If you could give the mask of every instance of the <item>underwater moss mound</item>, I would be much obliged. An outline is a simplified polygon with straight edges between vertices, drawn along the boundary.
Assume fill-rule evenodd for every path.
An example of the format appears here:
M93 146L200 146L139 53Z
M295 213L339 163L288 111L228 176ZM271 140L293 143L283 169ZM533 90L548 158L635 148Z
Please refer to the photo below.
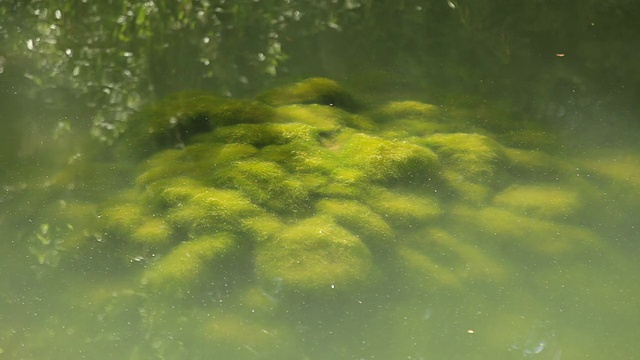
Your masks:
M423 182L431 177L436 178L439 168L439 161L436 155L430 149L409 143L395 140L388 140L377 137L358 133L350 137L342 149L344 163L353 168L361 169L364 175L373 181L387 181L401 179L407 181Z
M178 244L167 254L143 272L141 283L155 291L169 292L181 296L185 296L187 292L200 283L204 283L223 276L221 271L215 273L216 267L225 257L230 258L237 248L233 237L226 234L220 234L215 236L204 235L195 239Z
M198 91L186 91L171 95L141 112L122 137L120 143L121 147L120 151L125 155L141 157L149 155L161 149L181 147L191 142L191 138L199 134L208 132L218 127L233 124L262 123L270 121L274 117L273 109L260 102L233 99Z
M363 204L353 200L332 199L330 200L321 200L316 204L316 208L320 213L328 216L364 241L372 247L379 246L387 246L394 240L394 233L392 228L384 218L369 207Z
M334 106L348 110L355 110L359 105L353 96L337 82L333 80L325 78L311 78L306 80L290 85L270 90L259 96L259 99L271 105L278 106L293 104L316 104Z
M515 252L522 251L535 254L556 255L579 252L589 248L598 249L599 239L598 235L591 231L582 227L539 218L535 216L522 215L496 207L487 207L480 209L459 209L457 214L460 218L464 218L472 223L474 227L489 235L488 241L499 243Z
M180 92L149 106L133 119L115 147L115 156L99 160L100 166L60 173L40 188L26 187L23 222L39 222L34 233L25 235L25 254L51 275L82 280L66 298L74 311L139 335L141 343L128 358L189 358L187 348L231 358L300 358L299 349L316 349L336 339L361 344L350 335L372 326L425 326L431 334L430 310L423 307L437 297L469 299L468 294L497 294L526 278L527 296L534 298L539 287L563 287L568 275L555 276L565 260L597 272L601 263L617 258L609 237L623 229L633 229L638 201L637 165L640 156L617 154L615 162L599 151L585 158L552 151L544 131L518 130L517 119L495 118L505 124L484 129L473 110L414 100L371 103L365 108L342 106L356 100L337 83L327 79L313 79L270 91L254 99L230 99L202 92ZM86 324L92 339L104 339L104 330ZM327 330L337 331L326 338L311 336ZM95 169L123 169L98 175ZM403 315L391 320L390 313Z
M263 93L257 101L228 99L200 92L183 92L170 97L142 112L131 132L138 135L138 148L150 142L155 146L142 149L134 186L100 207L100 218L106 237L124 244L128 257L150 258L140 278L147 287L164 293L190 291L200 283L222 281L212 271L229 272L229 257L253 267L245 270L273 297L284 298L302 296L331 299L374 287L384 274L403 273L420 287L460 287L466 280L503 280L510 266L496 263L492 254L504 243L543 255L571 252L597 243L599 237L586 229L556 222L580 211L583 203L579 190L548 183L509 184L513 176L544 171L559 179L566 166L541 151L513 148L498 142L488 131L479 132L476 124L465 133L459 120L447 122L446 114L437 106L416 101L395 101L355 114L354 97L333 80L316 78ZM481 234L491 234L492 243ZM486 249L474 242L490 244Z
M501 159L502 154L500 145L485 135L461 133L454 133L452 134L435 134L428 136L424 139L424 144L433 148L439 154L441 159L464 178L473 181L486 182L490 182Z
M576 225L559 222L582 210L585 200L583 190L547 180L568 178L568 165L540 150L512 148L498 141L501 137L472 124L467 130L459 119L450 120L440 106L416 101L393 101L357 114L356 99L333 80L316 78L269 91L253 100L234 100L200 92L178 93L141 112L126 139L137 143L124 143L138 161L134 186L124 190L121 196L101 205L98 211L105 239L121 246L125 262L134 257L144 265L138 277L147 289L168 293L194 293L230 284L224 273L236 271L235 265L242 263L246 286L264 291L269 298L286 299L303 296L329 300L364 291L386 281L391 284L404 279L425 290L440 287L459 288L469 281L500 281L508 277L509 264L497 262L495 252L518 250L546 256L578 251L598 243L598 235ZM514 182L522 175L531 175L531 183Z
M579 195L577 191L567 188L558 187L551 184L541 184L536 186L526 185L514 185L507 188L498 194L493 198L493 202L497 205L520 213L543 218L560 219L566 218L571 216L581 209L582 205L579 200Z
M330 217L320 216L307 219L287 228L275 235L273 239L260 245L257 249L256 268L259 278L266 283L278 282L282 284L283 294L307 294L317 296L333 297L333 293L341 293L357 290L372 280L372 273L373 262L371 253L359 238L334 222Z

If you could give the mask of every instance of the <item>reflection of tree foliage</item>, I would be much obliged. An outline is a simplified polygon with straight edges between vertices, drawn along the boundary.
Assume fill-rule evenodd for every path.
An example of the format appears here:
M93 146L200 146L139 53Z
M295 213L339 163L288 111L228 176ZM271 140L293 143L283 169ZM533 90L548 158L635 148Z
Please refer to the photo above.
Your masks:
M110 138L141 101L151 95L161 95L187 88L198 88L236 95L255 91L279 76L345 76L366 67L391 69L412 79L429 78L430 83L443 87L461 80L473 85L491 77L498 86L514 86L513 74L523 75L523 68L530 69L525 81L538 79L540 71L554 73L554 53L567 53L567 62L579 61L582 72L607 72L607 81L640 77L635 66L629 64L627 41L637 35L633 14L638 12L638 4L629 0L594 0L572 3L544 0L523 2L448 0L426 2L421 0L385 1L357 0L287 1L159 0L155 1L111 0L98 2L78 0L33 0L0 3L1 68L9 70L17 63L34 85L33 89L54 105L64 108L64 89L97 114L92 121L95 134Z
M322 1L301 11L298 2L259 1L221 1L193 0L144 2L125 0L114 0L97 2L77 1L33 1L0 4L4 25L0 27L0 37L4 40L3 52L9 54L9 61L21 62L26 61L28 69L25 73L41 94L55 102L52 93L59 92L61 88L73 89L72 93L88 105L100 109L93 123L98 134L104 134L116 129L138 105L142 96L159 95L185 88L206 88L228 93L238 91L278 72L280 64L286 57L283 51L283 41L290 41L296 36L317 32L328 26L332 26L341 12L360 5L358 1L350 1L348 6L330 1ZM288 28L297 21L306 24L296 28L295 36Z

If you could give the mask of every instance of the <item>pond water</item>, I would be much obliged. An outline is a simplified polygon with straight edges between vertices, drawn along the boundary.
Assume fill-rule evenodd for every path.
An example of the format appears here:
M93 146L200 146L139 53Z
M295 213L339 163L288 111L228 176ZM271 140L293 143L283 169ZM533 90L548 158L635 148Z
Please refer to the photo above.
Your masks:
M640 354L638 245L640 196L639 106L640 74L627 51L638 51L633 4L588 2L569 8L538 1L516 8L497 2L481 7L453 0L423 4L411 1L377 6L366 1L320 2L315 6L181 2L175 6L122 2L123 14L85 4L1 5L0 102L0 183L0 359L634 359Z

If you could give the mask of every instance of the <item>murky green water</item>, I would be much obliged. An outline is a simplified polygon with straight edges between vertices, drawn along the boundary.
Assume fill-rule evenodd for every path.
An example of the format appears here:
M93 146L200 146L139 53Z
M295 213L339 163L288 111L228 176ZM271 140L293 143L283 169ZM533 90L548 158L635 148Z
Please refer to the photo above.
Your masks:
M352 1L323 13L333 5L291 8L209 8L196 1L203 28L189 24L190 11L177 12L172 30L143 27L157 12L148 4L117 20L122 63L108 61L112 52L80 53L65 32L79 31L64 21L92 9L35 11L27 11L49 27L30 27L30 18L7 17L0 30L7 41L0 58L2 146L0 237L0 359L634 359L640 352L637 324L640 318L637 211L640 207L640 149L637 145L637 105L630 100L638 77L620 55L625 43L625 17L605 5L583 33L567 25L548 40L543 21L514 26L524 15L516 9L480 10L457 2L395 8L391 16L367 2ZM156 48L130 39L127 17L137 26L135 36L167 35L167 46ZM279 35L257 36L244 47L234 44L235 35L246 40L250 25L275 27ZM628 82L617 84L593 73L615 68L628 73ZM187 33L208 30L205 41L192 48ZM353 41L372 25L380 30L359 47ZM543 9L555 19L569 20L568 9ZM86 17L86 27L111 24L104 18ZM440 25L425 25L425 11L432 11ZM574 18L591 19L590 10L575 8ZM222 23L202 20L214 9ZM602 61L602 49L609 50L609 62ZM196 53L197 66L184 56ZM227 52L209 49L210 41ZM230 40L215 40L216 31ZM599 28L619 21L620 27ZM622 78L611 69L610 79Z

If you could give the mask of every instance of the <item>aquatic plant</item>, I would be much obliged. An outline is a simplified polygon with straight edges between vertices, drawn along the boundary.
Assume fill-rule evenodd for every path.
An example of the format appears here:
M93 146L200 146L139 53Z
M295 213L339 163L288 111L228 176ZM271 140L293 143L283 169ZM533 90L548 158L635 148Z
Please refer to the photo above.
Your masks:
M118 284L103 284L99 300L88 295L75 297L85 311L99 311L103 317L129 321L126 307L138 309L134 322L152 347L160 354L186 353L185 347L202 346L232 355L245 345L269 355L272 346L280 346L285 354L300 344L297 329L353 312L378 314L377 301L402 302L405 295L437 296L438 292L450 294L510 282L523 262L532 269L553 272L551 265L559 256L580 257L594 249L605 251L599 233L579 222L590 203L606 204L606 197L591 178L622 176L622 169L597 162L586 177L577 176L568 159L539 148L515 147L501 136L449 117L436 106L416 101L396 101L356 112L328 104L315 92L305 98L300 90L321 84L336 86L336 82L315 80L304 85L281 88L263 99L291 91L299 103L239 101L202 93L175 94L135 116L130 131L115 148L127 157L112 157L117 169L130 169L124 179L114 178L108 194L85 196L88 186L81 186L79 199L47 205L47 218L30 239L30 254L47 268L78 269L109 278L118 273ZM56 194L73 193L73 184L90 183L97 175L66 171L50 185ZM187 328L190 343L163 341L169 332ZM627 180L625 190L637 191L636 182ZM169 114L181 114L172 127Z
M565 253L574 253L587 248L599 249L599 236L595 233L582 227L576 226L539 218L534 216L522 215L497 207L485 207L481 209L458 208L456 215L467 220L486 234L491 234L490 239L505 244L514 251L523 249L537 254L554 255Z
M299 295L309 295L333 298L338 294L353 293L372 283L373 261L371 252L359 238L337 224L329 216L314 216L284 229L269 241L261 243L256 250L256 271L259 278L266 283L277 281L282 283L282 295L286 296Z
M224 269L220 268L221 260L231 260L233 253L237 248L235 239L228 234L218 234L214 236L204 235L192 240L183 242L174 247L170 252L161 258L143 272L140 283L154 291L164 292L179 297L184 297L188 295L188 291L193 290L196 285L204 286L216 279L220 281L224 276Z
M222 281L206 269L223 269L229 257L253 266L246 270L257 286L279 289L270 296L285 300L298 296L332 299L368 289L385 278L393 279L400 274L408 279L430 278L429 286L458 287L470 279L503 279L508 267L493 260L490 249L474 246L469 233L475 229L526 250L548 255L571 251L597 242L597 236L584 229L554 221L580 210L580 192L549 184L508 184L516 175L528 168L560 173L563 165L548 165L544 152L509 148L491 137L489 132L462 132L461 122L449 121L437 106L415 101L395 101L359 114L353 112L354 97L332 80L317 78L265 92L256 101L227 99L200 92L175 94L144 111L132 127L132 134L147 134L138 138L143 144L151 140L155 154L143 149L134 186L100 208L106 239L116 239L148 262L141 276L142 282L158 291L176 289L194 291L199 283ZM429 127L413 127L393 132L389 126L400 121L430 122L449 132L429 132ZM169 146L169 139L180 139L180 147ZM134 144L129 151L135 153L140 148Z
M527 215L549 219L566 219L580 210L582 206L577 191L550 184L542 184L536 185L512 185L496 195L492 200L496 205Z
M434 134L424 138L423 143L433 148L440 157L443 162L447 164L459 174L465 178L473 182L491 182L497 167L503 156L501 146L496 142L487 136L473 133L454 133L450 134Z
M141 119L135 120L119 141L124 154L128 154L127 150L134 150L134 156L147 156L159 150L167 148L183 147L190 142L191 138L201 133L209 132L217 127L233 124L262 123L270 121L273 116L273 108L258 102L233 99L198 91L186 91L171 95L150 107L146 108L137 115Z
M258 97L258 99L274 106L279 106L293 104L316 104L334 106L348 110L355 110L358 106L356 99L338 83L333 80L325 78L311 78L294 84L285 86L267 91Z

